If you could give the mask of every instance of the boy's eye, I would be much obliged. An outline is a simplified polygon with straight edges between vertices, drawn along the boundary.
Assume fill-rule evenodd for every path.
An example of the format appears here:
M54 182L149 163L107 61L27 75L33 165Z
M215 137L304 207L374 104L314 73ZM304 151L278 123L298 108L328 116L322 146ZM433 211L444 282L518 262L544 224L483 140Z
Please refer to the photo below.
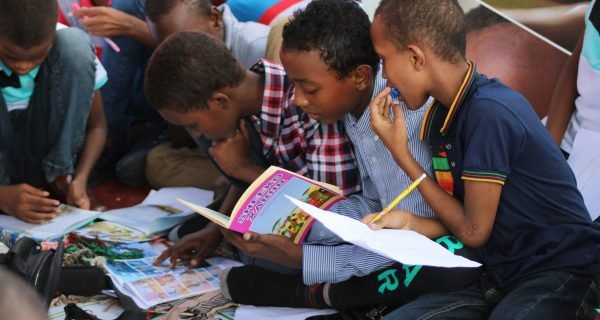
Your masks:
M319 89L313 89L311 90L305 90L305 94L310 95L312 95L318 92Z

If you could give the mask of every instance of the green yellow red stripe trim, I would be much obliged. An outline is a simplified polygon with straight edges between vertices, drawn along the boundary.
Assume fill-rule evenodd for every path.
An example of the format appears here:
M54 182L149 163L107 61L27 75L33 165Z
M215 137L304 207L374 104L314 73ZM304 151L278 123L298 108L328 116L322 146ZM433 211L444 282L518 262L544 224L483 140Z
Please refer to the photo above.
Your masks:
M504 185L506 180L507 176L503 174L495 172L479 171L474 171L464 170L461 178L464 180L481 181L497 183Z

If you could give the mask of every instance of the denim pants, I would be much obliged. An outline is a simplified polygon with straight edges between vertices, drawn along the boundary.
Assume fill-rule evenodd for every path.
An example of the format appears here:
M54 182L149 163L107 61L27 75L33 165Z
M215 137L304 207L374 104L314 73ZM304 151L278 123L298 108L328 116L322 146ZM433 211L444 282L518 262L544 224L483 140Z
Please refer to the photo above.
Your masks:
M501 289L493 287L487 276L482 277L480 282L457 292L443 293L425 295L410 303L403 306L383 318L387 320L405 319L418 320L429 319L508 319L514 320L525 319L573 319L584 295L591 282L591 277L577 276L565 271L549 271L539 273Z
M143 97L143 72L148 60L152 53L152 49L127 36L119 36L111 38L122 50L118 53L105 43L102 58L102 63L106 70L110 80L101 90L109 133L109 137L125 137L126 129L137 118L144 120L152 119L157 120L161 117L146 103ZM144 10L145 6L144 0L113 0L112 7L143 20L145 16Z
M8 112L5 100L0 93L0 185L25 183L40 187L55 180L59 176L74 173L78 155L83 146L86 133L86 127L95 87L95 57L88 35L79 29L71 28L57 31L51 50L41 66L35 82L35 87L27 109Z

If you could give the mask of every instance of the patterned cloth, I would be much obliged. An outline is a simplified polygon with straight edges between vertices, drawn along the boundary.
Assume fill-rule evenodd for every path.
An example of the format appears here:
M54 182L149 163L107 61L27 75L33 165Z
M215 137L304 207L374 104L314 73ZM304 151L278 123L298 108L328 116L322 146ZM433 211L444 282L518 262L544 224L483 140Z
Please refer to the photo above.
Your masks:
M287 78L281 66L262 59L250 69L254 72L265 75L263 103L260 118L254 117L254 123L261 136L265 156L273 163L279 163L284 168L315 180L328 183L340 187L345 196L360 191L359 174L351 143L346 135L343 122L339 121L332 124L323 123L310 118L302 109L291 102L294 92L294 87Z

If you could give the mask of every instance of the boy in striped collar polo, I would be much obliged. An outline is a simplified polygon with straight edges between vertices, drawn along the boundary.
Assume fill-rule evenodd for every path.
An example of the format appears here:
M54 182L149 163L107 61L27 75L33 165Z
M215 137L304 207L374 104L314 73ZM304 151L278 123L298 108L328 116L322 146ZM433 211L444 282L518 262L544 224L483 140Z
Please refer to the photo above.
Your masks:
M426 295L396 310L385 319L484 319L572 319L593 276L600 272L600 227L592 222L577 187L574 176L559 149L541 123L526 99L497 80L477 73L475 66L465 58L466 32L464 14L456 0L383 0L377 10L371 32L375 49L384 62L384 72L391 84L399 89L408 108L416 111L430 95L435 98L424 119L420 137L429 144L437 163L436 178L446 180L445 189L433 179L425 179L417 188L445 226L466 245L477 248L487 269L480 281L460 291ZM414 159L408 147L402 111L390 101L385 90L371 105L373 127L390 150L399 166L414 180L425 171ZM371 227L396 228L404 212L392 212ZM390 117L391 108L394 112L395 118Z

